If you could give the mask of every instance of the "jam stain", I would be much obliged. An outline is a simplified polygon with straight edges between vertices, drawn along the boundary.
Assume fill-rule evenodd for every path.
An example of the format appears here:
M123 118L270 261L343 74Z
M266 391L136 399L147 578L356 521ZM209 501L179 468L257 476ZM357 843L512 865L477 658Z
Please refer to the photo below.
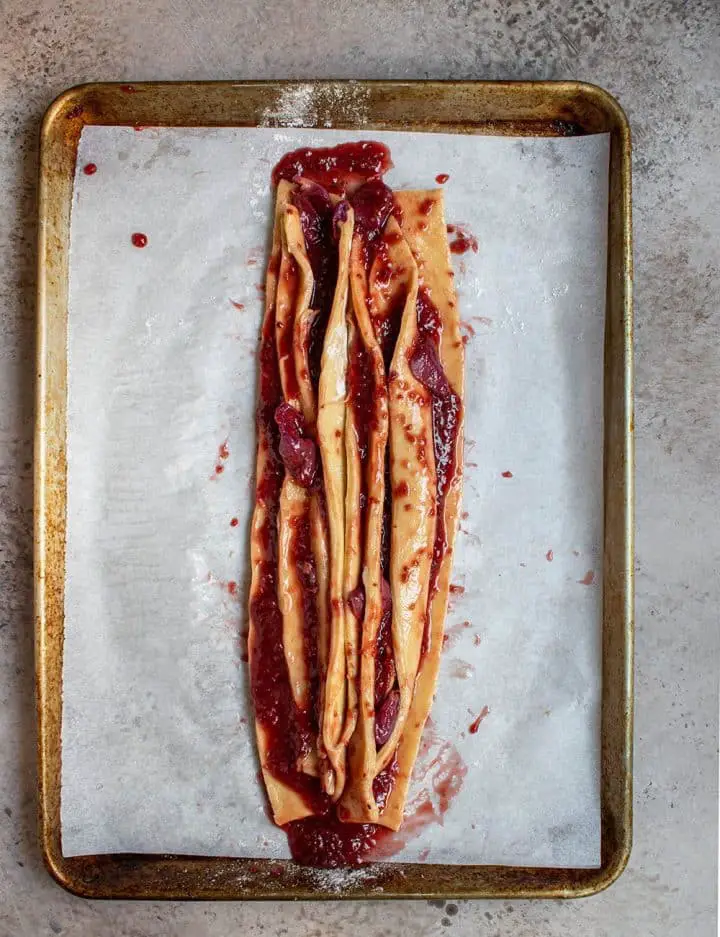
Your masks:
M437 184L442 185L448 182L450 175L446 173L441 173L435 176L435 180Z
M237 527L239 523L239 521L237 517L233 517L230 521L230 526L233 527Z
M467 679L476 671L473 665L466 661L460 660L454 660L451 665L450 672L450 676L457 679Z
M501 474L503 478L509 479L514 477L512 472L508 470L504 470Z
M245 305L232 299L229 300L233 307L240 311L244 310L245 309Z
M449 248L452 254L461 255L471 251L476 254L479 249L478 240L470 231L467 225L459 224L451 224L446 226L448 234L453 234L454 238L449 244Z
M469 729L470 734L476 734L478 731L480 726L484 720L489 714L490 710L487 706L484 706L479 714L474 721L470 724Z
M577 581L580 584L587 586L589 586L593 584L595 578L595 574L593 570L588 570L585 574L583 578Z
M219 588L223 592L227 593L227 595L234 599L238 599L239 595L239 584L234 580L225 580L215 577L212 573L208 573L207 578L207 582Z
M545 557L548 562L552 562L554 558L554 554L552 549L549 549L545 555Z
M387 145L372 141L363 141L324 148L301 148L285 154L272 171L272 183L276 186L281 179L294 181L300 177L316 183L335 194L344 194L357 188L368 180L381 177L393 165Z
M97 165L92 162L88 162L83 168L83 173L89 176L95 174L97 171Z
M371 852L369 859L388 858L394 855L422 833L429 825L444 825L444 818L454 798L462 788L468 769L461 756L453 744L439 737L432 722L429 718L425 726L413 775L413 782L420 786L420 791L406 807L404 820L400 831L393 833L379 841Z
M148 242L148 238L146 234L140 232L136 232L131 235L131 242L134 247L139 248L145 248Z
M215 478L223 473L225 468L224 464L228 459L230 454L228 438L227 438L218 446L218 454L214 471L214 475L211 476L211 479Z
M471 622L466 620L455 624L447 628L443 636L443 651L450 650L458 641L465 630L471 627Z

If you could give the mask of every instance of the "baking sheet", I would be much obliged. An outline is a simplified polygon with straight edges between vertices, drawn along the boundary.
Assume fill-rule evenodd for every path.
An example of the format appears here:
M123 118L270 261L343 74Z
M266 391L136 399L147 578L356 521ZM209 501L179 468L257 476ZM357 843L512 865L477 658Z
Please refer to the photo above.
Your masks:
M299 145L371 137L389 142L396 167L387 178L394 188L432 186L438 172L451 175L445 187L447 221L467 223L479 241L479 251L456 258L458 287L469 339L465 505L453 580L466 590L454 597L428 752L409 802L433 792L433 760L452 745L469 768L463 787L445 815L406 845L397 859L574 867L599 865L599 760L602 497L602 369L605 296L608 137L541 140L339 131L195 130L85 127L80 145L72 224L69 312L68 491L62 776L62 853L165 852L263 857L287 855L285 837L268 822L259 785L240 643L254 452L254 355L262 306L263 264L271 210L270 169L282 152ZM132 232L147 234L146 248L132 247ZM485 712L476 733L468 729Z

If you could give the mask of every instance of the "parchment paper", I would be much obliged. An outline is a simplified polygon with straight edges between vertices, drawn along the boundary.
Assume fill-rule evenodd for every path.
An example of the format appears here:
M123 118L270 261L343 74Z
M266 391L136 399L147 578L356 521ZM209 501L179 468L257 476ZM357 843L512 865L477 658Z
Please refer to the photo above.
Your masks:
M466 591L453 595L447 622L449 636L433 712L433 738L456 747L469 771L445 818L408 843L399 860L589 867L599 864L599 741L602 500L602 372L606 255L608 137L564 139L513 139L449 135L255 129L194 130L87 127L80 143L72 219L69 321L68 502L62 770L62 838L64 855L112 852L163 852L262 857L287 855L286 837L267 820L257 767L240 636L245 620L248 523L253 501L255 358L271 212L270 170L288 149L368 137L388 142L395 162L387 181L395 188L433 187L444 172L447 222L466 223L479 240L479 251L454 258L463 319L467 326L466 470L464 503L453 580ZM146 248L131 245L136 231L148 236Z

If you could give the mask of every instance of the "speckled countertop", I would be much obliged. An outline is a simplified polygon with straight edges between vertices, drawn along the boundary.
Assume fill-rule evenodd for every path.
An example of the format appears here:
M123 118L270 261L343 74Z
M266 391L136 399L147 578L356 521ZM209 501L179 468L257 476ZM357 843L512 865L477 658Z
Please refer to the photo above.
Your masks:
M207 0L65 0L4 0L0 10L0 362L0 937L207 935L416 935L448 933L459 935L690 935L714 935L716 894L718 621L720 601L720 408L720 186L720 4L715 0L448 0L378 0L373 5L346 0L211 2ZM87 80L274 78L576 78L601 84L617 96L629 115L634 137L634 213L636 253L637 621L635 841L630 865L618 883L600 896L575 902L441 902L266 905L90 902L67 895L44 873L36 839L31 580L35 197L38 125L46 106L63 88Z

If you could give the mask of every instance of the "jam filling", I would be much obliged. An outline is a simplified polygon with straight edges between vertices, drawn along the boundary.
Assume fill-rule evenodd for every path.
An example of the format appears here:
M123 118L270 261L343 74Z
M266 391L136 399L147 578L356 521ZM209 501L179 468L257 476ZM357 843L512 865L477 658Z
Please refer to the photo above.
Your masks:
M376 642L375 675L376 745L381 746L390 735L395 718L387 731L388 720L394 715L390 707L381 708L395 681L395 672L392 639L392 605L390 587L388 582L389 570L391 508L389 480L386 467L385 496L381 545L381 595L382 609ZM360 555L364 558L365 552L368 499L367 474L368 470L371 423L371 415L374 411L375 387L368 354L360 337L357 335L349 358L348 377L349 402L353 412L353 425L356 436L360 466L361 487L360 500ZM349 608L359 622L363 621L365 610L365 593L361 579L357 585L348 595L346 600Z
M292 857L299 864L322 868L335 868L361 865L364 858L390 831L376 824L342 822L335 813L322 816L313 816L288 823L285 828Z
M338 224L347 217L347 203L343 201L334 206L328 191L320 185L302 177L298 182L298 189L292 194L292 202L298 210L308 258L313 274L313 292L309 306L318 313L311 327L308 354L311 381L316 393L319 385L321 359L324 339L332 305L338 270L338 257L337 244L339 236Z
M275 413L283 400L274 337L275 325L274 318L263 330L260 351L260 373L257 418L259 445L265 451L266 459L262 475L257 479L256 498L265 506L266 514L260 534L261 543L266 554L258 571L258 586L252 598L251 614L254 627L250 657L250 678L256 718L265 731L267 743L267 766L271 773L297 792L313 810L323 811L328 808L316 780L298 771L297 765L312 749L315 737L312 714L298 709L292 695L283 647L283 619L278 603L277 571L278 567L277 522L284 468L280 452L280 435L275 419Z
M262 476L257 480L256 497L266 508L266 517L259 537L267 554L259 570L259 583L252 600L253 640L250 677L256 717L267 739L267 766L271 773L299 794L315 815L285 825L292 857L300 864L329 868L360 865L379 844L396 834L381 825L342 822L337 809L321 789L318 779L299 771L298 764L315 746L319 712L317 579L308 514L294 520L293 549L303 596L305 653L309 671L311 706L302 711L293 700L283 646L283 623L277 595L278 544L277 527L281 486L286 474L305 488L322 493L321 465L316 443L300 413L283 400L278 359L292 360L292 323L275 346L275 316L263 328L260 352L260 383L257 416L259 447L267 453ZM372 141L319 149L299 149L283 157L272 172L273 184L285 179L298 183L291 200L298 210L314 280L311 306L317 313L310 335L309 359L312 384L317 390L322 349L337 276L338 225L346 218L349 203L353 208L367 273L377 259L375 275L379 283L393 275L383 237L388 218L399 213L393 194L380 178L392 165L387 147ZM410 358L411 371L432 395L433 435L437 476L438 520L431 572L431 596L437 588L437 573L447 545L444 522L444 499L455 470L455 450L461 403L450 387L438 356L441 328L440 316L426 291L421 289L417 305L419 336ZM392 603L389 579L392 495L387 457L381 550L381 617L376 644L375 739L378 748L387 742L397 718L399 703L392 640ZM358 333L349 352L347 382L361 469L361 556L365 552L370 436L377 393L369 356ZM398 336L403 304L399 303L375 327L387 373ZM384 809L399 767L395 759L372 782L377 806ZM348 608L361 622L366 608L362 582L347 597ZM291 296L297 291L298 271L294 260L284 270ZM289 397L297 396L297 377L291 367L285 375Z
M283 327L278 330L278 357L285 363L284 373L288 398L296 399L299 397L299 386L296 372L293 362L293 341L294 323L293 319L288 319L283 323ZM280 275L283 287L287 290L288 300L294 309L299 282L299 271L294 257L289 256L281 270Z
M378 749L389 739L396 721L399 708L399 693L395 690L396 676L392 638L392 602L389 581L392 504L388 448L385 457L383 514L381 534L381 616L375 643L375 675L374 694L375 716L375 742ZM376 284L389 283L392 272L384 232L395 203L392 191L379 179L372 179L362 186L349 198L355 214L355 229L360 240L365 268L368 275L377 258L374 274ZM368 414L374 413L374 380L370 370L370 361L362 341L358 339L359 355L351 350L349 371L350 399L355 425L365 425L362 435L358 435L363 491L367 490L367 468L369 439ZM376 336L381 348L387 373L399 332L402 303L382 319L372 321ZM348 598L352 608L364 614L365 596L360 584ZM361 497L361 530L365 530L367 499ZM358 368L363 368L364 382L359 379ZM363 542L361 555L365 556Z
M356 190L349 200L355 214L355 230L361 239L363 257L366 271L369 272L378 249L385 226L394 206L394 197L392 191L379 179L371 179Z
M383 144L372 141L363 141L324 148L301 148L286 154L273 169L272 182L276 186L281 179L295 181L301 177L317 183L332 193L343 195L347 192L351 192L370 179L380 177L392 167L389 148Z
M301 486L308 489L315 486L319 469L319 461L317 447L314 441L308 437L304 419L298 411L286 402L281 402L276 409L274 416L279 435L278 452L287 473Z
M380 315L373 315L373 327L382 351L386 374L389 372L402 321L402 315L407 297L404 291L400 290L396 292L394 297L388 308ZM385 233L383 239L378 240L373 270L374 284L380 288L387 288L392 280L400 271L396 269L390 259L389 252L389 245L402 237L398 232Z
M390 586L387 578L383 575L381 586L381 617L376 642L375 671L375 706L377 711L394 686L396 673L395 669L392 639L392 602ZM384 744L385 739L377 744ZM378 730L376 725L376 736Z
M417 300L418 336L410 357L410 367L413 374L431 393L432 402L433 443L437 484L437 501L436 530L430 574L428 606L438 587L437 576L448 546L445 519L445 501L448 489L456 470L456 443L462 408L460 399L450 386L439 358L439 350L442 333L441 317L427 290L421 286ZM427 651L430 639L429 616L423 640L423 652Z
M367 476L369 457L370 431L374 424L372 419L375 389L369 355L358 332L356 332L351 346L349 350L347 380L348 398L353 417L352 427L355 434L360 466L360 492L359 496L360 532L360 556L364 558L366 535L366 515L368 503L368 491ZM364 614L364 593L360 582L355 592L359 589L362 595L362 609L358 617L361 621ZM355 603L359 608L359 600L356 596Z
M304 653L308 671L309 693L309 705L306 717L314 736L317 736L320 719L319 704L320 699L319 686L319 646L318 585L315 561L311 543L311 528L308 511L295 520L293 534L293 553L302 593L303 607L303 631Z

